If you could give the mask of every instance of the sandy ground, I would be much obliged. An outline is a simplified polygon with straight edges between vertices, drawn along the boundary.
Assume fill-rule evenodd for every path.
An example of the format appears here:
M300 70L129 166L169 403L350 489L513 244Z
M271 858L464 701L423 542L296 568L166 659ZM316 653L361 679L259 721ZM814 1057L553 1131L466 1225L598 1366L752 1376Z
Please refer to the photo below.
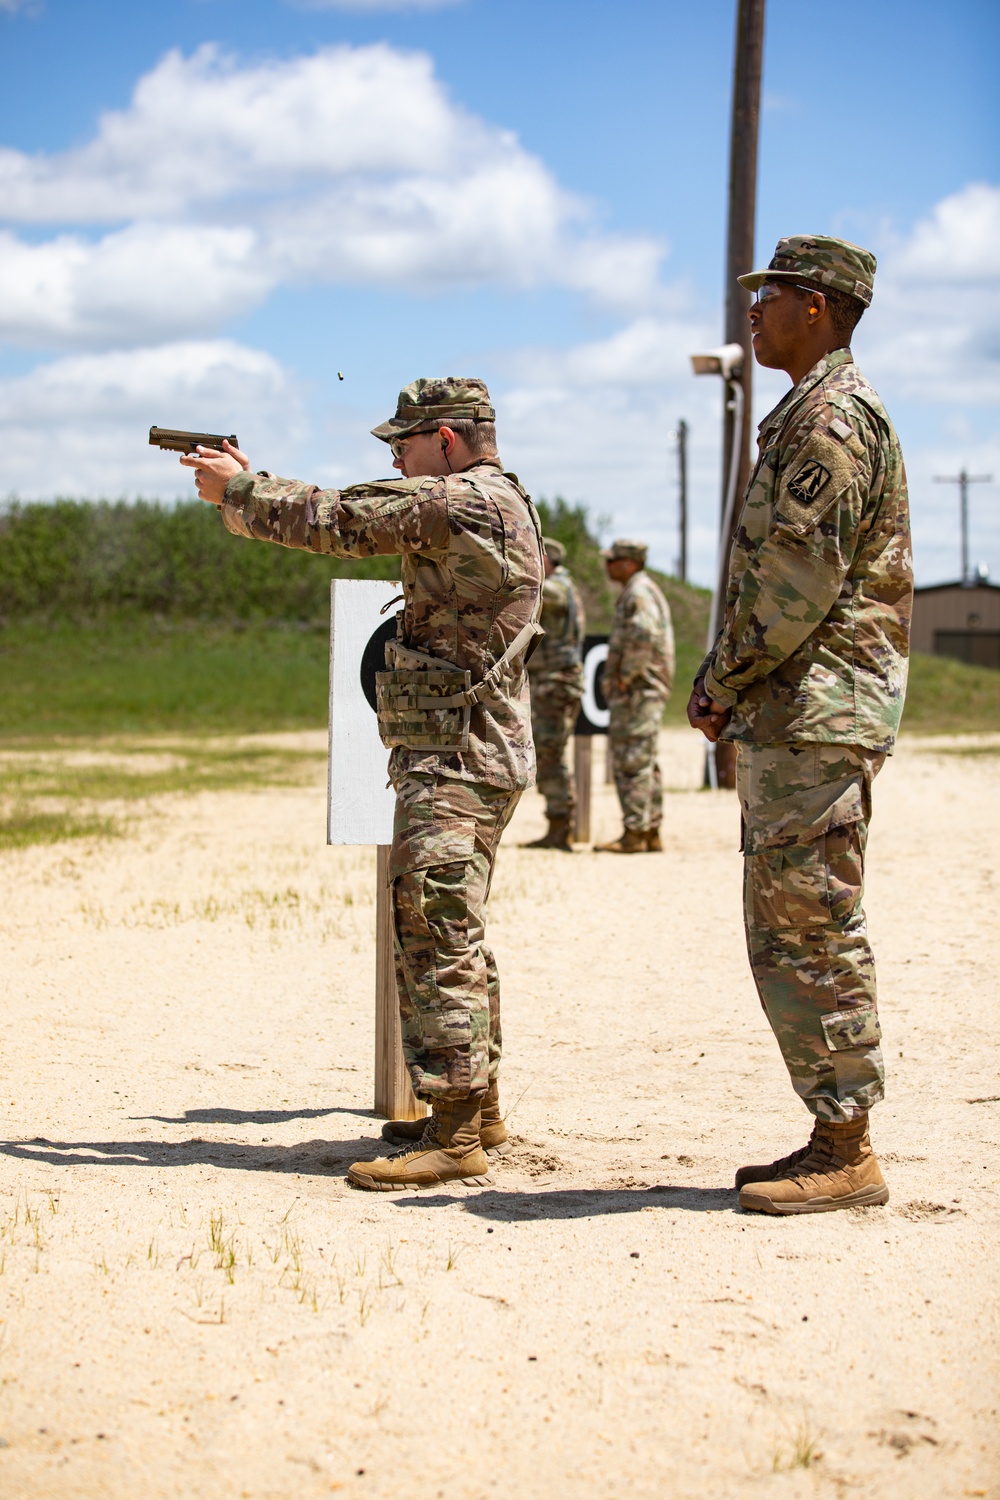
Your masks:
M731 1185L734 1166L800 1145L809 1123L793 1096L748 978L741 931L736 805L731 794L697 792L701 752L693 735L666 733L666 853L628 859L519 850L542 826L540 798L529 793L501 852L490 921L505 987L505 1096L519 1144L489 1188L371 1196L346 1187L346 1164L379 1151L372 1108L374 852L325 848L323 785L156 799L127 839L2 854L4 1136L0 1162L0 1495L135 1500L163 1497L497 1497L1000 1496L997 1260L1000 1214L996 849L1000 843L1000 753L951 756L908 742L878 782L867 905L879 964L890 1083L873 1130L893 1196L888 1207L781 1221L739 1212ZM618 830L612 791L597 786L596 834Z

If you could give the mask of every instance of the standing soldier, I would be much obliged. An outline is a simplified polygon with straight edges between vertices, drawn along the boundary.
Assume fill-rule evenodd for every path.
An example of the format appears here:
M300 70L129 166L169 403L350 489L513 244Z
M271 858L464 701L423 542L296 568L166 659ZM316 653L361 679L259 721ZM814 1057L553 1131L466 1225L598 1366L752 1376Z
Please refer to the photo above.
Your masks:
M428 1121L388 1123L382 1134L404 1148L387 1158L353 1164L348 1175L355 1186L381 1190L479 1178L489 1169L485 1151L500 1151L507 1140L496 1090L500 1048L499 982L493 954L484 941L484 909L499 839L534 771L524 651L538 632L542 571L540 525L530 498L497 458L493 407L483 381L451 378L418 380L401 390L395 415L372 431L391 448L401 479L373 481L337 492L250 471L249 460L227 444L224 454L202 449L180 461L195 470L199 496L220 507L225 526L235 534L344 558L400 554L404 607L397 617L397 639L386 647L390 669L379 682L379 732L392 750L388 770L397 795L390 874L403 1049L415 1094L433 1106Z
M732 547L724 626L699 674L688 707L689 721L711 740L723 737L739 742L738 789L742 807L747 942L755 983L797 1093L815 1118L809 1145L770 1165L742 1167L736 1177L742 1207L778 1214L814 1212L887 1202L888 1192L869 1142L868 1111L884 1094L874 965L862 905L864 858L874 778L892 749L905 698L912 576L906 480L898 440L880 399L854 365L850 348L853 330L872 297L876 257L852 244L823 236L795 236L780 241L768 269L738 278L757 298L749 311L757 363L787 372L794 385L760 427L759 452Z
M570 834L575 806L575 785L572 771L567 766L567 746L577 719L583 691L582 647L585 633L585 614L581 596L565 564L565 547L553 538L543 538L545 581L543 585L541 625L545 633L529 662L532 732L535 747L538 789L545 796L548 830L544 836L524 847L571 850Z
M603 554L609 578L623 586L615 608L603 678L604 694L610 710L609 744L616 787L622 808L624 831L618 840L594 847L602 852L629 853L661 850L662 786L657 754L657 738L665 706L673 685L675 655L671 611L660 589L645 570L647 545L636 541L618 540Z

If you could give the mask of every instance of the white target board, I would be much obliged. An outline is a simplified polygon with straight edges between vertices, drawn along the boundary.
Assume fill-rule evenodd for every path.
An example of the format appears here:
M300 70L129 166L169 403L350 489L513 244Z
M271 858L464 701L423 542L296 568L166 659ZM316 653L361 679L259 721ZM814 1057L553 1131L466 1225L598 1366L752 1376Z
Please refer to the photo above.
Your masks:
M400 597L400 583L377 580L333 580L331 584L331 627L328 796L328 844L387 845L392 841L394 794L387 786L388 752L379 739L375 706L375 672L384 669L384 643L395 631L395 608L387 607Z

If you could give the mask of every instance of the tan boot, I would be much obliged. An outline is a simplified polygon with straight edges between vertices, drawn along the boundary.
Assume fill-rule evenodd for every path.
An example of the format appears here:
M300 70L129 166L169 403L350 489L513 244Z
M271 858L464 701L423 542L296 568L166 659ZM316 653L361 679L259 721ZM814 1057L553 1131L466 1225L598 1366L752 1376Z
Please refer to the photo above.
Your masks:
M747 1165L738 1169L735 1176L735 1187L739 1188L754 1183L772 1181L787 1175L810 1153L815 1137L815 1123L814 1128L806 1145L785 1157L766 1165Z
M389 1157L353 1164L348 1171L348 1180L356 1187L372 1190L390 1191L407 1188L428 1187L449 1182L462 1182L488 1186L488 1162L479 1139L481 1104L479 1097L461 1100L441 1101L437 1104L421 1139Z
M774 1214L794 1214L822 1212L851 1207L885 1204L890 1196L869 1141L867 1112L848 1123L837 1124L817 1119L808 1152L780 1178L743 1186L738 1199L742 1208Z
M493 1080L481 1102L480 1143L486 1155L493 1158L508 1154L512 1149L500 1110L497 1081ZM428 1124L428 1117L417 1120L390 1120L382 1126L382 1137L396 1145L403 1145L418 1142L422 1139Z
M594 852L607 852L629 854L647 851L647 835L645 831L625 829L618 840L594 846Z
M538 839L521 846L530 849L557 849L566 852L572 852L572 845L569 838L570 820L568 816L549 818L547 832Z
M480 1140L483 1150L488 1157L494 1158L506 1155L513 1149L506 1130L504 1120L500 1110L497 1079L492 1079L487 1092L481 1103Z
M648 852L663 852L663 846L659 826L646 830L646 847Z

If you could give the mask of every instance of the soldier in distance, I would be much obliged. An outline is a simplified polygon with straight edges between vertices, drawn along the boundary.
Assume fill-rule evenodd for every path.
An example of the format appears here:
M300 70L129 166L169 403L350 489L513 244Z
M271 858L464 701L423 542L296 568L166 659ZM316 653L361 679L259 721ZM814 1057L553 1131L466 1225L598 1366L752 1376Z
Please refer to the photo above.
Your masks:
M544 633L529 662L532 728L536 757L538 788L545 798L548 827L545 835L524 847L557 849L570 852L576 790L573 772L567 765L567 748L577 720L583 692L582 646L586 630L584 606L575 582L565 564L565 546L554 538L543 538L545 581L543 585L541 623Z

